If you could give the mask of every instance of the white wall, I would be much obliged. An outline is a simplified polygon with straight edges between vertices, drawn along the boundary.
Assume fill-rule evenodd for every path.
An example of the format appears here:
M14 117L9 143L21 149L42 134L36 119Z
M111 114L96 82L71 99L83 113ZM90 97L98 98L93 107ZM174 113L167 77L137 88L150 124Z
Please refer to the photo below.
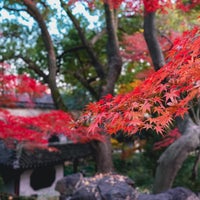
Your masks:
M37 116L42 113L47 113L51 111L47 109L46 110L42 109L37 109L31 108L33 109L29 108L28 109L26 108L11 108L13 109L9 108L6 108L6 110L8 110L12 115L21 116L25 116L23 117L30 116Z
M33 170L28 170L21 174L20 181L20 186L19 191L20 189L19 195L22 196L38 195L53 196L58 196L59 194L55 189L56 182L60 179L62 179L64 175L64 170L63 165L58 165L55 167L56 173L56 177L54 182L50 187L41 189L36 191L30 186L30 177Z

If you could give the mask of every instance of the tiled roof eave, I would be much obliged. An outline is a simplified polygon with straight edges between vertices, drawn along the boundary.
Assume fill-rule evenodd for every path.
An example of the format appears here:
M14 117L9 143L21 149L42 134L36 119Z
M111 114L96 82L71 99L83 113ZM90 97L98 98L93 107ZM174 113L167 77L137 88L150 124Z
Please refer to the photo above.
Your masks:
M53 145L53 147L57 148L57 151L53 152L49 152L48 150L41 149L37 149L30 151L28 151L24 149L18 157L14 156L14 151L12 156L5 162L4 163L2 159L0 159L0 165L10 167L16 170L19 169L29 169L41 167L50 166L54 165L61 164L66 161L72 161L77 158L80 158L85 157L91 155L92 150L91 149L90 144L73 144L69 143L71 144Z

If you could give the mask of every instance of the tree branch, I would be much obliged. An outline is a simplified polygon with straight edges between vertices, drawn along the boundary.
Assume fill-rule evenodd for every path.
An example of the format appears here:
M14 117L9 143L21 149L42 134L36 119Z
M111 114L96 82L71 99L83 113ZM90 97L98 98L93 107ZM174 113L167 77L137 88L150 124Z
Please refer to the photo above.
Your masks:
M105 84L103 87L101 94L101 96L104 96L110 93L111 94L115 93L114 92L114 87L117 80L121 72L122 62L121 56L119 50L118 38L117 33L117 11L113 9L110 9L109 4L106 4L105 2L104 6L106 21L107 37L108 35L107 42L107 53L108 67L108 71Z
M88 90L93 97L97 100L99 99L99 97L96 91L91 87L89 83L91 82L91 78L88 82L88 80L84 78L83 77L80 73L76 72L73 74L75 78L81 82L84 87Z
M36 5L37 3L37 1L27 0L23 0L24 4L27 8L27 12L35 19L38 24L39 28L40 26L41 33L45 48L46 48L47 54L48 67L49 71L48 78L48 83L49 87L51 90L52 97L54 101L56 108L67 111L67 109L60 94L59 90L57 86L56 80L57 68L56 56L53 43L45 21L42 15L38 9Z
M171 46L167 49L163 51L164 53L170 51L171 50L173 46L173 42L170 40L168 36L162 33L160 33L161 37L165 38L170 45Z
M15 57L21 58L24 62L28 64L28 68L32 70L41 77L43 78L45 83L48 83L48 77L41 69L40 71L40 67L29 58L27 57L21 56L23 55L19 55Z
M74 52L85 49L85 47L83 46L75 46L77 47L73 47L69 49L64 50L61 54L57 56L57 59L61 59L64 55L70 52Z
M155 12L149 13L145 12L144 15L144 37L148 47L154 67L154 68L156 71L160 69L165 63L165 60L159 43L157 37L156 33L155 20Z
M7 6L3 6L3 8L10 11L21 12L26 12L28 10L24 9L20 9L12 8Z
M61 0L60 1L62 6L66 13L69 17L74 25L78 33L84 47L85 45L86 49L86 50L96 71L97 75L102 79L105 77L105 73L103 69L103 67L98 58L96 54L95 53L94 49L92 48L92 44L87 40L83 31L78 21L69 9L67 5Z
M70 52L74 52L85 49L85 47L83 46L76 46L78 47L73 47L69 49L65 50L59 55L57 57L57 66L59 70L61 64L59 63L61 63L61 59L68 53Z
M36 21L41 30L42 36L44 43L45 46L48 54L48 58L49 66L52 66L52 63L56 63L56 57L55 55L53 43L49 32L45 22L42 15L41 14L37 8L35 3L33 1L29 0L23 0L24 3L27 7L27 11ZM50 73L52 73L56 74L56 69L54 69L53 67L49 69ZM55 68L57 67L55 66L54 66Z
M97 33L91 40L90 42L93 46L100 38L101 40L102 36L106 34L106 29L101 30L103 31Z
M158 161L158 165L156 171L155 179L154 183L153 190L154 193L158 193L163 192L167 190L171 187L176 176L183 163L191 152L195 151L196 149L200 147L200 135L199 126L198 126L193 122L189 116L187 116L184 121L184 126L187 129L183 130L182 136L178 139L165 150L160 157Z

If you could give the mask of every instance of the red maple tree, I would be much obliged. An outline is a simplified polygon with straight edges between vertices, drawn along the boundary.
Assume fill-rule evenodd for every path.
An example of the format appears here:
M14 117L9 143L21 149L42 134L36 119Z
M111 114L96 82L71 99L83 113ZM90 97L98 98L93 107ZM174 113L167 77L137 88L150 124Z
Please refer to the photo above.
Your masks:
M75 143L78 142L84 143L93 140L93 139L98 140L104 139L98 134L94 134L92 137L86 133L85 127L73 127L74 120L71 114L59 110L55 110L35 116L19 116L13 115L8 111L4 109L0 109L0 139L9 140L17 140L18 142L30 144L31 141L35 146L41 147L40 144L48 144L48 142L51 137L52 136L61 134L67 137L67 139Z
M78 128L74 127L70 128L73 123L73 118L67 113L59 111L42 115L37 117L24 117L14 116L4 110L0 111L1 116L0 123L1 123L0 138L3 139L10 138L22 141L32 141L46 143L51 134L60 133L67 135L74 141L87 141L91 139L103 139L97 130L105 129L110 133L114 133L119 130L123 130L128 133L132 134L142 129L154 129L159 133L163 133L164 129L170 125L173 116L182 116L188 109L189 102L196 97L198 97L198 65L197 63L199 54L198 43L198 28L194 30L186 34L181 40L177 40L169 55L170 62L163 68L150 77L141 85L129 94L112 97L109 95L95 104L89 104L84 118L89 119L91 123L88 129L92 135L85 135L85 130L82 126ZM9 102L12 104L17 98L17 94L21 94L26 93L33 97L39 95L45 91L46 87L33 79L25 75L11 75L5 73L6 64L1 64L2 68L0 74L1 84L0 97L1 105ZM141 0L133 1L119 0L115 1L111 0L105 0L111 7L116 8L120 6L122 2L128 5L128 8L137 10L144 6L147 12L153 12L158 9L162 9L170 6L171 1L157 0L151 1ZM193 0L186 6L189 8L199 4L199 0ZM177 5L181 8L186 8L182 1L177 1ZM84 0L91 6L96 1ZM186 80L192 76L194 80L186 84ZM59 126L52 126L52 121L56 122ZM76 2L76 0L72 0L70 3ZM190 50L190 44L192 49L193 51Z
M103 129L105 129L108 133L112 134L122 130L129 134L133 134L144 129L152 129L161 134L171 127L174 117L180 116L183 117L185 113L197 104L200 93L200 80L199 76L200 70L199 59L200 51L199 47L200 39L200 30L196 26L193 30L185 32L182 37L175 40L173 48L169 51L167 59L168 63L159 70L155 72L150 76L140 85L131 92L124 95L118 95L114 97L110 95L99 101L88 105L84 116L84 120L89 121L90 125L88 129L88 133L94 133Z
M5 63L0 63L0 103L1 107L3 107L7 106L11 107L15 106L15 102L19 100L20 95L25 94L27 94L29 98L27 99L31 105L31 99L38 97L43 95L47 89L47 86L33 79L26 74L17 75L10 73L9 72L9 71L11 67L9 64Z
M98 134L93 135L92 137L86 134L85 128L83 126L79 127L74 127L74 120L73 116L69 113L59 110L54 110L41 114L37 116L18 116L14 115L7 110L3 108L3 107L14 108L22 95L25 94L29 95L28 101L30 101L28 105L32 107L34 103L32 100L36 97L40 97L44 95L47 89L47 86L24 74L22 75L13 75L6 72L9 71L10 65L1 62L0 81L0 105L2 108L0 109L0 139L4 139L5 141L16 140L22 143L28 143L30 147L30 142L34 143L34 147L41 146L37 144L47 144L49 139L53 135L57 135L61 134L66 136L70 140L73 142L87 142L94 139L99 140L103 138ZM25 108L29 110L29 107Z
M122 44L124 48L121 52L122 57L127 60L136 61L141 61L141 59L151 64L151 66L153 65L152 62L148 49L148 48L143 35L143 32L137 32L132 35L130 35L124 34L123 37L121 44ZM166 53L172 48L174 40L179 36L182 34L171 31L170 32L167 36L163 35L162 34L158 35L158 39L163 52Z
M191 9L200 4L200 0L192 0L188 1L178 0L174 3L170 0L132 0L134 1L126 0L100 0L104 3L106 3L110 5L110 7L115 9L120 7L122 4L125 5L125 6L127 13L130 12L143 12L144 7L146 11L146 12L151 13L149 12L154 12L158 10L163 11L161 12L166 12L166 9L174 6L175 4L176 8L180 9L184 11L187 11ZM88 6L90 8L95 8L95 3L98 1L94 0L70 0L69 3L70 5L75 3L78 2L85 2Z

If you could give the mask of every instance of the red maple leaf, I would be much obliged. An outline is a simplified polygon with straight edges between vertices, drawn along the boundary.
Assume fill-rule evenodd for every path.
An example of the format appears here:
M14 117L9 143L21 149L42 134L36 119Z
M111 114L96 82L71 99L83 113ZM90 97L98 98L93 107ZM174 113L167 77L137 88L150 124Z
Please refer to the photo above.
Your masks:
M153 149L156 150L157 150L167 147L180 137L181 135L178 129L179 128L176 128L172 130L166 135L165 135L161 141L155 143Z
M200 51L199 47L200 37L200 32L198 27L196 27L192 30L184 33L182 39L178 39L169 53L168 59L169 61L165 66L151 75L137 87L132 91L128 93L114 97L107 102L104 100L91 104L90 107L94 110L89 110L90 113L91 125L94 131L96 125L101 128L110 133L114 133L121 130L132 134L143 129L152 129L161 134L172 124L173 118L175 116L183 116L190 108L190 102L194 99L200 96L200 76L199 57ZM102 120L102 110L104 114L104 120ZM176 50L180 48L180 52ZM193 49L194 46L194 53Z

